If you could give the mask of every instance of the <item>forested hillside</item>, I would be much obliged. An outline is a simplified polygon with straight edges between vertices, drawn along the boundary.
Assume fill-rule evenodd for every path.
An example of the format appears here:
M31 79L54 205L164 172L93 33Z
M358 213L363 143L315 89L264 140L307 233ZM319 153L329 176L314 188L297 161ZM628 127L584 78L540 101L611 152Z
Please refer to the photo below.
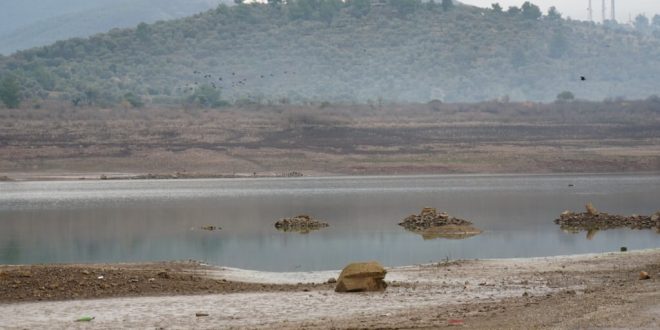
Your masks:
M159 20L167 20L184 17L214 8L223 1L217 0L58 0L10 0L6 1L0 0L0 54L7 54L37 46L43 46L59 40L75 37L85 37L117 28L133 27L141 22L155 22Z
M194 103L203 106L218 106L228 102L277 103L318 101L369 102L398 101L475 101L502 98L514 100L554 100L560 92L569 91L578 98L599 100L618 97L641 98L660 93L660 49L659 22L635 28L611 23L604 25L564 20L555 12L543 16L534 4L502 11L498 6L486 9L452 4L448 1L424 3L413 0L390 0L386 2L322 0L294 0L285 4L274 0L267 4L221 5L216 9L188 18L152 24L141 24L135 29L115 30L86 39L72 39L0 58L0 88L17 90L21 100L62 99L77 105L119 105L138 107L145 103L164 104Z

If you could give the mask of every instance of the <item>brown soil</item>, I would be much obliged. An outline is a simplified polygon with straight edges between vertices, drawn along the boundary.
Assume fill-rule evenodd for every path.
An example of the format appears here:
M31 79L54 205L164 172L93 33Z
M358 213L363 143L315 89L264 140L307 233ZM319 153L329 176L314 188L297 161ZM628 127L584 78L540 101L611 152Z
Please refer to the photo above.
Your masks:
M440 112L423 104L383 106L377 109L366 106L339 105L323 108L295 106L262 106L257 109L231 108L222 110L146 109L137 110L68 108L4 110L0 113L0 175L13 179L80 178L170 178L319 175L336 173L349 175L376 174L608 172L660 171L660 116L642 105L631 103L625 111L600 109L597 105L548 105L500 104L449 105Z
M0 303L117 297L210 294L246 292L264 292L297 291L325 288L331 288L331 286L322 284L301 284L297 285L245 283L220 279L211 279L205 276L205 272L210 268L195 262L165 262L161 263L142 264L68 265L38 265L0 266Z

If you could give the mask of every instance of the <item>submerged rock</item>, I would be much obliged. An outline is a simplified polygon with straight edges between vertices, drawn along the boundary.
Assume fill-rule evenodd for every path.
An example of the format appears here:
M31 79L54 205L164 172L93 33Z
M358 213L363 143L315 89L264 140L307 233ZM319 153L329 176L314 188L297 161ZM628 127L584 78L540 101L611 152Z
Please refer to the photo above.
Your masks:
M435 208L423 208L419 215L411 215L404 219L399 225L410 231L420 234L425 239L445 238L454 239L462 239L478 235L483 231L473 226L471 222L466 220L453 217L444 212L438 213Z
M314 219L308 215L300 215L290 218L284 218L279 220L274 224L275 228L281 231L290 232L290 231L304 233L308 233L313 230L318 230L329 226L329 224L318 220Z
M386 271L379 262L372 261L370 262L351 263L343 269L338 279L335 289L336 292L355 292L378 291L384 291L388 285L383 281L386 275Z
M630 216L612 215L602 212L598 212L590 202L585 207L586 213L576 213L569 211L562 212L559 218L555 220L556 224L560 225L562 230L570 232L589 231L588 238L592 238L598 230L603 230L617 228L645 229L660 228L660 211L652 216L636 215L634 214Z

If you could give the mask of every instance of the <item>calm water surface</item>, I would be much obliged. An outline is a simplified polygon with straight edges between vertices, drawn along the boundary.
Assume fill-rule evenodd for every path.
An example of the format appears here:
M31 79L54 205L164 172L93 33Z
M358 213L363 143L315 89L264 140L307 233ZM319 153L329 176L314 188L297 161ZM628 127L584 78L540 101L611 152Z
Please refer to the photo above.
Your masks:
M197 180L130 181L0 182L0 264L70 262L110 262L197 259L213 264L253 269L281 271L328 269L339 269L351 261L376 259L389 266L401 265L460 258L494 258L544 256L611 251L618 251L621 246L635 249L660 247L660 234L653 230L611 230L599 232L589 241L585 232L575 234L562 232L552 221L565 209L582 210L585 202L591 202L602 211L621 214L650 214L660 209L660 175L608 175L564 176L436 176ZM398 226L401 219L420 210L424 206L435 207L458 217L471 220L485 232L481 235L463 240L438 239L427 240ZM280 233L272 225L277 219L302 213L313 215L330 223L330 228L308 234ZM211 232L199 230L200 225L220 225L223 231Z

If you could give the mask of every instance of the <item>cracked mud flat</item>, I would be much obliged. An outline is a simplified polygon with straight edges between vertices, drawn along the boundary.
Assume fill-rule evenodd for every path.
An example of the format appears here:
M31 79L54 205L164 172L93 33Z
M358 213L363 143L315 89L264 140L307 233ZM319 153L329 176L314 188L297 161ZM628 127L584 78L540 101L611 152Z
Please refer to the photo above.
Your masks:
M383 293L337 294L327 285L310 285L338 275L339 271L287 273L270 273L218 267L206 267L201 275L210 280L277 285L292 285L285 293L271 290L199 295L117 298L0 304L0 329L40 328L269 328L447 328L449 320L462 319L466 328L578 328L587 327L660 328L660 249L630 252L542 258L461 261L394 268L389 268L386 280L391 286ZM83 315L95 316L90 323L77 323L72 321ZM651 275L651 280L638 280L639 273L642 269ZM198 312L210 314L205 317L195 317Z

